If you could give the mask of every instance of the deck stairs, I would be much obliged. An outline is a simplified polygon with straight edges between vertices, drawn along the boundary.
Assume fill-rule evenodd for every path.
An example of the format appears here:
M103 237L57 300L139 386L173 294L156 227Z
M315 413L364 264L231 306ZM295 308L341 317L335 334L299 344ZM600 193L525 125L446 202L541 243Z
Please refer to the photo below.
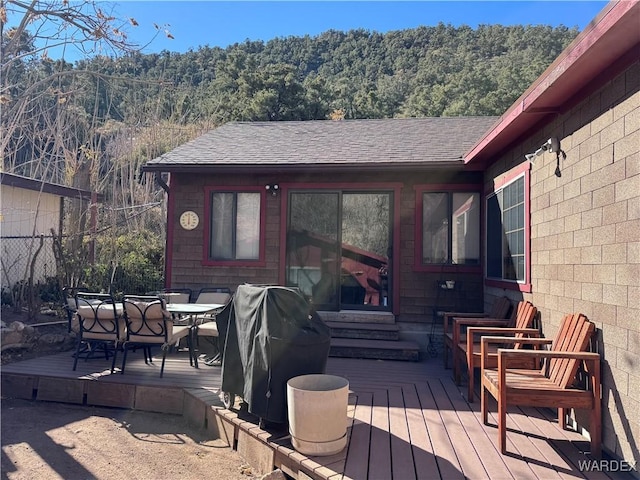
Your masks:
M417 343L400 339L400 330L395 321L394 315L388 312L366 311L342 311L338 312L318 312L323 320L331 328L331 345L329 357L358 358L390 360L419 361L419 347Z

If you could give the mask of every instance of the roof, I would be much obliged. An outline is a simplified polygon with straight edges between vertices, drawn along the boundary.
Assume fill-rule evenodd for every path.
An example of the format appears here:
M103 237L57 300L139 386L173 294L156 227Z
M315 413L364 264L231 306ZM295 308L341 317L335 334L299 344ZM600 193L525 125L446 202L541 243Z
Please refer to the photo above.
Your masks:
M497 117L450 117L361 120L330 120L267 122L234 122L228 123L176 148L149 162L144 166L144 171L183 171L204 170L213 167L234 170L245 168L271 170L275 169L349 167L391 167L395 168L427 166L463 165L462 156L495 122Z
M73 198L77 198L89 201L93 192L90 191L61 185L5 172L0 172L0 184L29 190L38 191L63 197ZM98 201L102 201L102 194L97 194Z
M464 155L465 163L473 162L478 163L489 161L533 131L543 122L569 110L594 90L616 76L633 62L637 62L640 50L640 2L637 0L611 1L529 88L500 118L499 122L491 129Z

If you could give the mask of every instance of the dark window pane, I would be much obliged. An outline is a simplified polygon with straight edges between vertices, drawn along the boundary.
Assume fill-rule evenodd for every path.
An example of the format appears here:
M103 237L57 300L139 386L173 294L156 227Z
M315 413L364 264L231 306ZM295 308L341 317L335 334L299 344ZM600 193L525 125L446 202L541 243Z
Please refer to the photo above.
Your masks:
M487 198L487 276L494 278L502 278L502 237L503 239L500 206L499 204L500 194L492 195Z

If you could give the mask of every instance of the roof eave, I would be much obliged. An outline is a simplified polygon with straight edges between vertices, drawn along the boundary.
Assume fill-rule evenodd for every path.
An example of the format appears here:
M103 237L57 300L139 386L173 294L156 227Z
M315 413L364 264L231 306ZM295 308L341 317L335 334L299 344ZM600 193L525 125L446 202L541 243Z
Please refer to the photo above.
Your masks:
M68 198L75 198L89 201L92 197L91 191L81 189L52 183L19 175L3 172L0 176L0 184L34 191L41 191L50 194ZM104 195L96 193L96 201L101 202L104 200Z
M142 167L143 172L192 173L243 173L249 171L253 173L307 173L338 172L342 173L363 171L396 172L453 169L464 169L464 163L461 159L454 161L436 161L419 163L415 162L371 163L364 164L360 163L322 164L279 164L253 165L247 164L237 165L205 164L147 164Z

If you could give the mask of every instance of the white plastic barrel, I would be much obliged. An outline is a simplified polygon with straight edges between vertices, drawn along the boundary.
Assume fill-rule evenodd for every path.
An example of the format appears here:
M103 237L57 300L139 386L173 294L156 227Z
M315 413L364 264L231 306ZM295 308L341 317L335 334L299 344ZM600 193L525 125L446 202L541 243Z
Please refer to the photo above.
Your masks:
M338 376L319 374L296 376L287 382L287 400L289 431L293 447L302 454L314 456L325 456L335 454L343 450L347 442L347 415L349 384L346 379Z

